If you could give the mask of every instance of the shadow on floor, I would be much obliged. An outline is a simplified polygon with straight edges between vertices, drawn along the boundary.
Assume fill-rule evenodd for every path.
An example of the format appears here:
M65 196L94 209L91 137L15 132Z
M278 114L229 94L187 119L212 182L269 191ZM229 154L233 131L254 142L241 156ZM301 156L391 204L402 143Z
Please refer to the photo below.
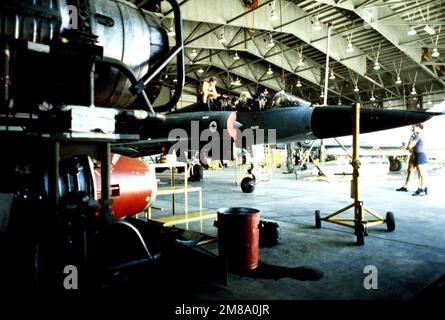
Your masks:
M413 300L420 301L444 301L445 297L445 274L444 274L420 292L415 296L414 295Z
M291 278L302 281L316 281L320 280L323 276L323 272L315 268L304 266L300 266L292 268L265 263L260 261L257 268L253 270L231 271L236 274L256 279L272 279L277 280L283 278Z

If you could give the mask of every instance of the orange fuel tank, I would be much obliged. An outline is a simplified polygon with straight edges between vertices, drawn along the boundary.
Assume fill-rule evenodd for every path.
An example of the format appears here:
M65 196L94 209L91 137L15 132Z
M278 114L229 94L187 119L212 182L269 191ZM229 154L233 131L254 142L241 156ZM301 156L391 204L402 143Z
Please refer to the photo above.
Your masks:
M112 154L110 158L110 163L111 171L110 182L113 214L115 219L119 219L134 215L141 212L148 207L152 205L155 200L157 189L157 184L154 170L150 170L149 166L142 161L138 159L131 158L116 154ZM101 170L99 165L94 170L94 182L96 194L98 201L101 197Z

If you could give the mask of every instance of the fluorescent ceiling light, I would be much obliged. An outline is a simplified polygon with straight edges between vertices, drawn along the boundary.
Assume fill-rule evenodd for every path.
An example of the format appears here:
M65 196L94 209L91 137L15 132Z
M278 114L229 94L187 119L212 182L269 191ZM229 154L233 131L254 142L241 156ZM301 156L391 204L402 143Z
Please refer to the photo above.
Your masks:
M234 57L233 55L233 60L239 60L240 58L237 52L236 51Z
M238 76L236 80L231 82L231 85L234 86L239 86L241 85L241 81L240 80Z
M319 20L317 19L314 21L313 30L318 31L320 31L322 28Z
M435 57L436 58L440 56L440 53L439 53L437 48L433 48L432 57Z
M415 26L410 26L410 28L407 34L411 36L415 36L417 33L414 27Z
M335 74L334 75L333 71L331 71L329 79L334 80L336 79Z
M425 25L424 30L426 32L431 35L432 35L436 34L435 30L431 27L429 25Z
M377 99L372 95L370 99L371 102L373 102Z
M397 76L397 79L395 83L397 84L401 84L402 82L401 78L399 77L401 76Z
M298 67L303 67L305 65L302 58L299 58L297 64Z
M171 37L175 36L175 32L173 26L170 26L168 31L167 34L169 36L173 36Z
M356 85L354 89L352 90L355 92L359 92L359 89L357 85Z
M266 73L266 74L271 75L273 74L273 72L270 66L269 67Z
M301 80L298 80L296 85L297 87L301 87L302 85L300 81Z
M275 21L279 18L278 17L275 10L272 10L269 18L271 21Z
M204 69L200 68L199 68L197 72L199 73L203 73L204 71Z
M375 70L379 70L380 69L380 65L378 61L375 61L373 69Z

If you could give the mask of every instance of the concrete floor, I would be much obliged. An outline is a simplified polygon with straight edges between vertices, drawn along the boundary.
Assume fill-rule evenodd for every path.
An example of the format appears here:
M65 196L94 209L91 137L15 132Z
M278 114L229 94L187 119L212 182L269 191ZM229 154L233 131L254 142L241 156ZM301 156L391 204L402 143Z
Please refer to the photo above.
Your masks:
M405 178L405 171L363 179L361 186L362 199L366 206L385 216L388 210L395 214L396 228L395 232L388 232L385 225L371 227L364 246L358 246L352 229L324 222L321 229L314 228L314 210L321 210L322 216L335 211L351 203L349 195L350 177L330 182L320 180L308 175L297 180L293 174L283 174L280 169L274 169L272 182L256 185L256 190L250 194L243 193L235 183L234 168L204 171L204 181L190 184L203 187L203 206L213 212L222 207L252 207L260 210L261 219L279 222L283 241L273 248L260 248L260 261L267 264L292 268L302 266L318 269L324 274L318 281L302 281L287 277L276 279L257 279L230 273L228 286L202 291L197 297L207 299L404 299L410 299L445 273L445 209L443 185L445 170L430 170L429 195L424 197L413 197L411 193L395 192L396 188L401 186ZM364 268L370 264L378 268L378 289L365 290L363 283L365 277ZM216 235L216 230L211 220L204 223L206 233ZM217 243L204 245L207 250L217 253ZM157 204L167 206L166 197L159 197ZM192 207L197 205L196 198L191 194L190 201ZM190 228L198 228L199 224L195 223ZM417 178L411 188L416 189ZM182 197L177 197L178 204ZM353 216L351 211L347 216Z

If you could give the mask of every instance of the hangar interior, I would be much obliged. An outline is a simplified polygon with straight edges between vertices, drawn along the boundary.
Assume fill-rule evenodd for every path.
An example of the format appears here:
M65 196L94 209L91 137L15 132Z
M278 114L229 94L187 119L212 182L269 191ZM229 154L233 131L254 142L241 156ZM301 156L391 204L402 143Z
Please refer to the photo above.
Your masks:
M445 101L445 4L443 0L220 0L69 0L27 1L7 0L0 3L1 86L0 103L0 173L0 256L0 286L8 290L39 289L66 290L156 288L149 293L157 298L308 300L371 300L444 298L445 256L443 188L445 155L443 141ZM203 83L214 78L218 95L209 103L199 100ZM246 110L228 108L232 98L239 99ZM410 184L404 182L411 167L413 171Z
M324 87L326 64L328 25L332 26L329 56L328 101L330 105L360 101L366 106L381 107L421 108L426 109L443 100L444 76L441 53L444 39L442 35L443 1L262 1L251 9L236 1L229 1L216 10L214 3L205 0L180 2L184 21L184 43L186 51L186 86L196 87L200 80L213 76L217 77L220 90L238 93L247 90L254 97L264 86L272 93L282 90L296 95L313 103L324 103L320 97ZM166 14L166 26L171 25ZM196 95L196 90L190 89L191 95ZM432 26L434 33L425 26ZM236 79L240 80L241 85L236 84Z

